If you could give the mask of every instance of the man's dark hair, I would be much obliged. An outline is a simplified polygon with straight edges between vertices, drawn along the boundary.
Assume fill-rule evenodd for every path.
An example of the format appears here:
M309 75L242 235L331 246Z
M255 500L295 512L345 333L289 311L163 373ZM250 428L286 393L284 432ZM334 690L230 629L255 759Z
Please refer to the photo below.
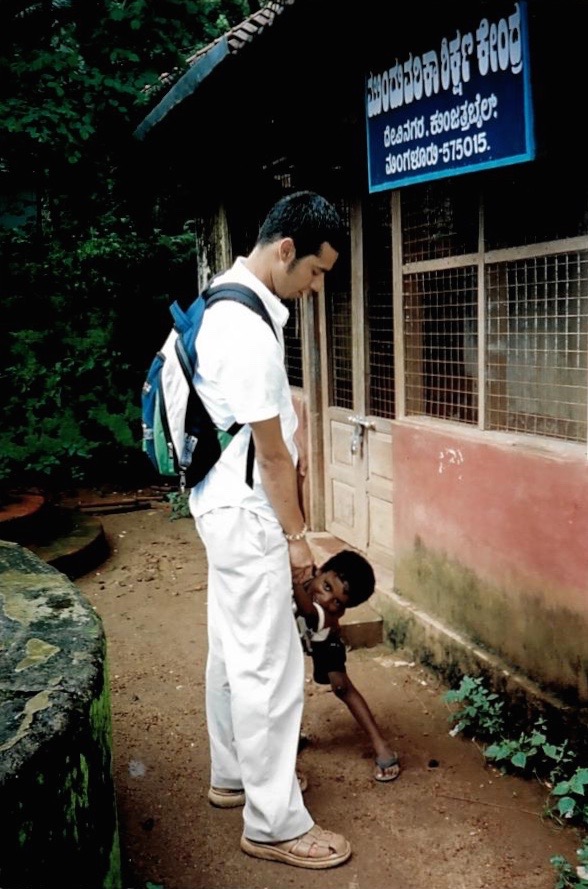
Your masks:
M327 560L321 567L320 571L334 571L345 585L345 590L349 598L348 607L354 607L366 601L373 594L375 587L375 577L373 569L369 562L360 553L350 550L342 550Z
M345 242L345 230L340 216L335 207L322 196L311 191L299 191L281 198L269 211L259 231L257 242L260 245L269 244L286 237L292 238L296 252L296 261L311 254L318 255L324 242L328 242L335 251L340 252Z

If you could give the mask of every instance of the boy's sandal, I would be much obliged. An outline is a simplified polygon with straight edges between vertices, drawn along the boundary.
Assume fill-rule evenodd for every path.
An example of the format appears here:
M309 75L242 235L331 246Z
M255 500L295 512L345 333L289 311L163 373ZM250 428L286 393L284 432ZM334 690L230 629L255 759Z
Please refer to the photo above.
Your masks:
M376 757L375 764L374 780L381 783L395 780L400 775L400 766L397 754L393 754L388 758Z
M208 792L208 800L213 806L221 808L231 808L245 805L245 793L243 789L235 789L221 788L210 786ZM305 792L308 786L308 781L306 775L297 770L297 776L301 792Z
M313 869L324 869L334 867L344 863L351 855L351 845L343 836L321 828L315 824L307 833L288 841L273 843L261 843L250 840L243 835L240 842L241 850L253 857L280 862L294 866Z

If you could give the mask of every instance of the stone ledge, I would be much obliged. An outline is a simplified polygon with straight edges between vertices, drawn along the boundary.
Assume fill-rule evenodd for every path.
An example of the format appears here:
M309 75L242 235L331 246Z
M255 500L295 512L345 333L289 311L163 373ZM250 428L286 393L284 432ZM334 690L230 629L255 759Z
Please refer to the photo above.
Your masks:
M383 621L381 615L377 613L371 605L372 598L366 602L352 609L348 609L340 622L342 636L347 646L353 649L360 648L368 648L381 644L383 640Z
M54 885L69 889L120 889L121 869L115 796L111 768L111 723L105 637L100 619L75 586L63 575L18 544L0 540L0 796L2 800L3 832L0 853L0 885L12 889L44 889Z
M488 685L505 699L514 720L526 726L541 714L570 739L578 751L587 747L586 730L588 723L588 710L571 707L523 674L517 671L499 657L477 645L465 636L446 626L439 619L420 609L393 590L378 588L373 598L374 606L384 619L384 642L392 648L409 652L413 658L436 672L452 687L464 676L484 676L488 681Z

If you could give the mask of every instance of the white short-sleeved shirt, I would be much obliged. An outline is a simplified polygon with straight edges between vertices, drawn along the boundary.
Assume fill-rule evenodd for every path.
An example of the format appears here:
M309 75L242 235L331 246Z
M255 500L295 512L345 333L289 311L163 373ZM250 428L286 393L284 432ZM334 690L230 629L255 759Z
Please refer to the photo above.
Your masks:
M283 329L290 312L245 266L243 257L239 257L230 270L215 278L214 284L227 283L240 283L248 286L259 295L267 309L275 330L276 336L263 319L247 307L229 300L216 304L205 311L197 340L198 366L194 378L196 387L214 422L222 429L227 429L235 422L244 424L207 476L190 492L190 508L194 518L218 507L239 506L270 518L276 517L261 485L257 467L253 469L253 489L246 484L247 453L251 434L249 424L279 416L284 440L295 464L298 457L294 442L297 420L284 363Z

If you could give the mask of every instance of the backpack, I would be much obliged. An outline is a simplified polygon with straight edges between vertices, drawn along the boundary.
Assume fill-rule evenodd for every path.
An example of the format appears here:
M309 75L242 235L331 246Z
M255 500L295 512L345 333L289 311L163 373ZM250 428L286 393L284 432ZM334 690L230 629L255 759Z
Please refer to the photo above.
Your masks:
M178 484L182 493L202 480L217 461L223 451L243 425L235 422L227 431L216 427L194 387L193 379L197 361L195 341L206 309L221 300L230 299L245 305L263 318L276 335L271 321L263 302L254 291L243 285L232 283L225 285L208 286L184 311L177 300L169 306L174 324L161 349L157 352L150 365L142 391L142 449L159 475ZM253 453L253 439L251 438L247 463L247 483L252 487Z

